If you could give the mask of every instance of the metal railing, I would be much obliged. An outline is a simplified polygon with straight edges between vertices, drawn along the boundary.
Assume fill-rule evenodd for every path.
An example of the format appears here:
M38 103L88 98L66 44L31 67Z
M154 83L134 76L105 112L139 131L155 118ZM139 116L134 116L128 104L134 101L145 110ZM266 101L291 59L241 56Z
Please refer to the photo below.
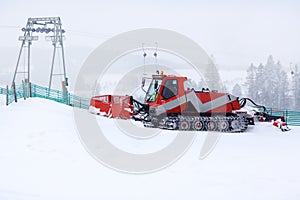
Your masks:
M8 105L15 101L15 102L19 99L23 98L25 99L30 97L34 97L46 99L54 101L70 106L85 109L89 109L90 99L84 98L71 94L67 92L63 92L58 90L51 89L34 84L28 83L23 83L22 85L16 86L11 89L0 88L0 94L6 95L6 105ZM285 109L273 108L267 108L267 112L272 115L280 116L284 116L286 121L288 125L293 126L300 126L300 111L294 111Z
M0 87L0 94L4 94L5 96L6 92L6 89Z
M288 125L295 126L300 126L300 111L294 111L285 109L273 108L267 108L267 110L271 115L280 116L284 116L286 121Z
M0 94L3 94L7 96L6 101L7 99L6 105L8 105L14 102L15 101L16 103L18 99L25 99L30 97L34 97L46 99L58 102L67 105L84 109L88 109L90 101L90 99L84 98L71 94L68 92L64 92L57 90L51 89L34 84L28 83L23 83L22 85L16 86L11 89L8 90L3 88L0 89Z

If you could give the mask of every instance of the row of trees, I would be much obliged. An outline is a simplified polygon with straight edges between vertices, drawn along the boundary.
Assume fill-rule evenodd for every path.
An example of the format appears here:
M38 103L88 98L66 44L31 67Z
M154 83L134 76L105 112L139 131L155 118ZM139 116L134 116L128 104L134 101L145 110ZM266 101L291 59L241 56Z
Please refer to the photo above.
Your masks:
M279 61L275 62L272 56L269 56L267 60L266 64L260 64L256 66L252 63L247 70L247 74L245 82L241 85L235 84L231 92L233 95L240 97L247 97L253 100L258 104L268 107L286 109L296 110L300 110L300 73L297 69L297 66L293 66L290 72L291 73L287 73L282 65ZM197 82L191 80L193 87L198 89L202 87L208 87L208 88L225 92L227 91L226 85L222 85L220 78L219 73L214 63L209 63L207 66L207 70L204 70L205 81L201 81Z
M252 63L247 70L247 75L244 84L240 85L238 84L234 85L233 89L231 93L239 97L249 97L257 103L264 106L268 107L286 109L296 110L300 110L300 73L297 69L297 66L293 66L289 74L286 72L280 62L274 62L273 56L269 56L267 60L266 64L260 64L256 66ZM206 69L204 69L204 74L205 80L199 81L198 82L191 80L192 86L197 90L201 90L201 88L208 88L225 92L228 90L224 84L223 86L217 69L213 62L207 64ZM111 84L108 83L107 85L102 85L102 87L97 89L106 91ZM142 98L138 100L142 100Z
M247 70L247 75L245 83L241 86L237 84L234 87L232 93L238 96L242 96L242 90L245 92L244 96L247 96L252 99L259 104L264 105L268 107L279 108L291 109L296 110L300 110L300 94L299 90L300 82L300 74L297 69L297 66L293 67L295 69L291 69L291 74L288 75L283 69L283 67L279 61L275 63L273 57L270 55L265 65L261 64L257 66L251 64Z

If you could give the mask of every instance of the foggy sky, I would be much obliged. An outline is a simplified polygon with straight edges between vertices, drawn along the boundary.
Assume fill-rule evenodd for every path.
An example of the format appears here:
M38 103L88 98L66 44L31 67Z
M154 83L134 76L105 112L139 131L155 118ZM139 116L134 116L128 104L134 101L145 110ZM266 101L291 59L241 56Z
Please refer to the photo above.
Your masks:
M18 36L22 34L20 28L24 26L28 17L49 16L60 16L66 31L66 48L74 46L95 48L108 38L126 31L141 28L161 28L173 30L188 36L199 44L209 55L213 54L219 66L235 66L246 67L253 61L255 65L265 61L271 53L276 60L280 60L283 65L288 66L290 62L299 63L300 31L299 21L300 17L298 1L220 1L161 1L157 0L145 1L96 1L88 0L79 2L55 0L48 1L18 0L2 0L0 8L0 31L1 47L19 47Z

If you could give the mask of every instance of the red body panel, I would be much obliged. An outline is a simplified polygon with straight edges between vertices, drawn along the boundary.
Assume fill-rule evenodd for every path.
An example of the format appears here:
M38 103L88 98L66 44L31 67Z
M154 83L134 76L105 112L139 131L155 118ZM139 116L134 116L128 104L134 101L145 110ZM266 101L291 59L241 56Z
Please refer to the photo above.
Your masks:
M229 102L221 106L215 108L207 112L210 113L232 113L232 111L241 109L240 104L237 99L233 101ZM196 94L202 103L206 103L221 97L224 96L228 95L227 93L209 92L197 92Z
M218 98L224 96L228 94L224 93L210 92L196 92L197 97L199 98L202 103L206 103Z

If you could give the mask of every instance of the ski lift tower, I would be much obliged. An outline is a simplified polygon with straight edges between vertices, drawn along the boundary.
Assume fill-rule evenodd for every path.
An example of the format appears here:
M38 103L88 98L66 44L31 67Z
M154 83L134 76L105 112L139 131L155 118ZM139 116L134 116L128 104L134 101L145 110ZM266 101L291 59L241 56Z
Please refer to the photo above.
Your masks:
M67 93L68 79L66 73L64 50L63 42L65 30L62 29L62 25L60 17L43 17L41 18L28 18L26 26L21 29L24 33L24 35L19 37L19 40L22 41L21 47L19 53L17 62L12 82L12 87L15 85L15 81L18 73L24 74L25 80L26 83L30 83L30 49L33 41L39 40L39 34L50 34L50 36L45 36L46 41L51 41L53 46L53 54L52 59L50 76L49 83L49 91L51 88L53 76L63 76L62 86L62 90ZM54 64L57 52L57 49L61 49L62 65L63 69L63 73L57 74L53 73L54 68ZM22 53L24 48L27 48L27 70L19 72L19 66Z

